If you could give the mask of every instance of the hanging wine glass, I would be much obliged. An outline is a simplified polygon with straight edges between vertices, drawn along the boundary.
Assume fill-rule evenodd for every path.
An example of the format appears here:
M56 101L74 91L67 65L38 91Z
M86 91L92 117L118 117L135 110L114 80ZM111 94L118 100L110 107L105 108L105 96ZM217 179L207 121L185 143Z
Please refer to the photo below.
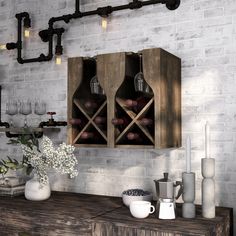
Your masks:
M10 120L10 127L14 127L13 124L12 116L16 115L18 113L18 109L17 102L16 100L9 100L6 104L6 114L7 114L11 117Z
M40 123L42 119L42 115L46 114L46 104L45 102L40 100L36 100L35 102L34 111L35 114L40 116Z
M104 91L99 83L97 76L96 74L90 81L90 85L91 93L93 94L104 95Z
M138 92L149 93L147 94L151 93L151 89L149 85L146 82L144 78L144 75L142 71L142 56L143 55L139 54L139 72L135 75L134 79L134 83L135 91Z
M24 126L25 128L28 127L27 120L27 115L31 114L32 112L32 108L30 100L25 100L27 101L21 101L20 104L20 108L19 113L25 116L24 122Z

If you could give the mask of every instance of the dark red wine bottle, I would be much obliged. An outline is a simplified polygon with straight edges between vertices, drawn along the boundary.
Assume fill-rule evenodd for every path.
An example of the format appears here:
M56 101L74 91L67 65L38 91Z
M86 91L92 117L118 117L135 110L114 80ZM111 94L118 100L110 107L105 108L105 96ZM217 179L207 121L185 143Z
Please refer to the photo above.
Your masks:
M69 120L69 123L72 125L77 125L81 126L85 125L86 122L83 120L79 118L73 118Z
M145 97L140 97L136 99L137 104L138 105L134 108L136 112L140 112L146 105L148 103L149 99Z
M97 116L94 120L95 124L100 125L105 124L107 120L106 117L101 116Z
M118 130L121 132L125 129L130 122L129 121L127 118L123 117L124 118L113 118L111 122L112 122L112 123L117 129Z
M89 100L85 102L84 105L87 109L96 109L98 107L98 103L92 100Z
M140 97L135 100L128 99L124 101L125 106L131 109L135 112L136 112L136 113L141 111L146 104L148 103L148 99L145 97Z
M134 132L130 132L127 134L127 138L128 140L141 141L141 138L139 134Z
M124 101L125 106L129 108L133 108L137 106L138 105L137 101L130 99L128 99Z
M118 126L122 125L123 126L127 126L129 123L128 119L124 118L113 118L111 122L112 122L113 125Z
M149 118L143 118L139 120L139 123L144 126L149 126L153 125L153 120Z
M95 137L96 136L95 133L91 132L86 132L86 131L82 133L80 137L82 139L91 139Z

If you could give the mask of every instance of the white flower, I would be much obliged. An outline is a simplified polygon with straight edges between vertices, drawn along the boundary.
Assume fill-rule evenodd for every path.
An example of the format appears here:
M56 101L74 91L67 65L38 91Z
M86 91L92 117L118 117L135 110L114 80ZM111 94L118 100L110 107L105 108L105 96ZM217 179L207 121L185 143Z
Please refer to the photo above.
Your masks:
M77 159L73 153L74 151L74 147L70 145L64 144L66 143L60 144L58 148L54 148L52 141L47 137L45 135L39 145L41 150L40 152L35 145L32 149L25 145L21 145L23 153L28 160L28 164L32 166L34 169L40 183L45 184L48 182L47 169L53 169L62 174L68 174L72 178L77 176L78 172L76 168L77 163Z

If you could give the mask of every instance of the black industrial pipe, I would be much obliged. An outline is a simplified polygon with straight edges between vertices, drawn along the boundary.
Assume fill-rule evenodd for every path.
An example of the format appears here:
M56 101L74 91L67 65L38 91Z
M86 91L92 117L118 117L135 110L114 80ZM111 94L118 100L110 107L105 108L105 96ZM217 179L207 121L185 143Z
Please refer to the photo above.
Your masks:
M64 32L64 28L54 29L53 24L59 21L64 21L65 23L69 23L71 19L75 19L93 15L98 15L102 17L105 16L109 16L112 12L117 11L128 9L132 10L141 8L145 6L156 4L166 4L166 7L170 10L174 10L178 8L180 4L180 0L145 0L147 1L134 0L127 4L113 7L111 6L100 7L95 10L84 12L80 12L80 0L75 0L75 12L72 14L63 15L58 17L54 17L50 18L48 23L49 27L48 29L40 31L39 34L43 42L48 42L48 54L46 57L43 53L38 58L24 59L23 60L21 50L22 52L22 21L24 18L24 25L30 27L31 25L29 14L26 12L16 14L16 18L18 19L18 39L16 43L7 43L5 47L9 50L13 49L17 49L18 57L17 55L17 60L20 64L34 62L50 61L53 57L53 36L55 33L60 40ZM56 45L57 53L59 49L62 53L62 48L61 44L57 47ZM60 35L59 37L57 29L61 31Z
M30 26L30 22L29 14L26 12L21 12L23 13L16 14L15 18L16 17L18 21L18 31L17 42L15 43L8 43L6 44L6 48L9 50L13 49L17 49L17 59L18 63L22 64L27 63L35 62L50 61L53 57L53 53L52 49L53 45L53 40L52 36L50 37L49 38L49 45L48 50L48 54L46 57L44 54L40 54L40 56L36 58L27 59L23 59L22 56L22 21L27 22L29 23L28 26Z
M75 12L78 13L80 12L80 0L76 0L75 5L76 3L75 8L76 9Z

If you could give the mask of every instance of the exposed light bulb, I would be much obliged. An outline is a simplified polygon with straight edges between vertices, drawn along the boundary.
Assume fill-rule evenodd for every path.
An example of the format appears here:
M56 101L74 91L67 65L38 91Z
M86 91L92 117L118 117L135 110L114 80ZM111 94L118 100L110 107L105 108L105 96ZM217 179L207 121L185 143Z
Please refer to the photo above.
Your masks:
M6 44L0 44L0 50L5 50L6 48Z
M57 65L61 65L62 61L61 55L56 55L56 63Z
M25 38L29 38L30 36L30 30L27 28L25 28L24 32L24 36Z
M23 24L24 22L23 26L24 24L24 36L25 38L29 38L30 36L30 30L29 30L31 26L31 21L28 14L27 14L24 19Z
M101 23L102 29L106 30L107 28L107 26L108 22L107 17L102 17L102 19Z

